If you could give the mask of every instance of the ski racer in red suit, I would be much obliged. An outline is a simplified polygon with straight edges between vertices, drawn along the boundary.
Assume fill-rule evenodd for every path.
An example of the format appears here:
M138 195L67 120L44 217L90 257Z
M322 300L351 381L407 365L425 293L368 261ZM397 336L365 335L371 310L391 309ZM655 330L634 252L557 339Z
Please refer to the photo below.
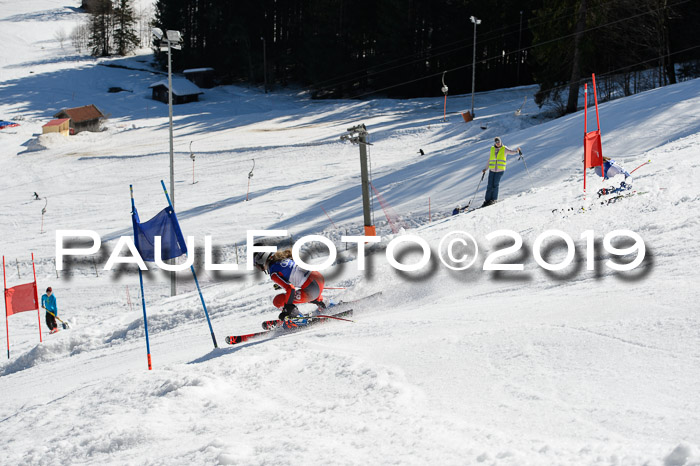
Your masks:
M284 309L279 315L279 319L283 321L302 316L296 305L300 303L312 303L317 305L319 311L323 311L326 307L322 297L325 281L321 273L317 271L307 271L298 266L292 258L291 249L274 252L257 252L254 256L255 267L259 270L269 274L273 282L286 292L279 294L272 300L275 307Z

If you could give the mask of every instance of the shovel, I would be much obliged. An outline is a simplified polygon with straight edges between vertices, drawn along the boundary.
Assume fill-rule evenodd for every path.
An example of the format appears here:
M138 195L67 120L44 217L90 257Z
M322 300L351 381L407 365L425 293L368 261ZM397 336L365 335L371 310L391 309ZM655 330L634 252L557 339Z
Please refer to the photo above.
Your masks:
M62 328L65 330L70 328L69 325L57 316L51 312L47 310L47 313L51 314L53 316L62 324Z

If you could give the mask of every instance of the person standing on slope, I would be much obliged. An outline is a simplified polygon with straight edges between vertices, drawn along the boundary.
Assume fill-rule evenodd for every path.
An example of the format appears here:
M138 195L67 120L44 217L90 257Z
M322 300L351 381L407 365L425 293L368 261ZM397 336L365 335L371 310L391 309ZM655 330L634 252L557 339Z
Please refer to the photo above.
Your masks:
M326 307L322 297L325 281L321 273L317 271L307 271L298 266L292 258L291 249L274 252L257 252L254 256L255 267L259 270L269 274L273 282L286 292L276 295L273 301L274 306L283 309L278 318L283 321L302 316L295 304L308 303L316 304L319 311L323 311Z
M494 138L494 146L491 146L488 166L482 170L484 174L488 168L489 172L485 200L481 207L489 206L497 202L500 181L504 174L506 169L506 159L508 155L514 155L521 152L520 146L515 150L509 148L503 145L500 137Z
M45 319L47 325L50 330L51 334L58 332L58 328L55 317L58 315L56 297L53 295L51 287L48 287L45 294L41 297L41 306L46 310Z

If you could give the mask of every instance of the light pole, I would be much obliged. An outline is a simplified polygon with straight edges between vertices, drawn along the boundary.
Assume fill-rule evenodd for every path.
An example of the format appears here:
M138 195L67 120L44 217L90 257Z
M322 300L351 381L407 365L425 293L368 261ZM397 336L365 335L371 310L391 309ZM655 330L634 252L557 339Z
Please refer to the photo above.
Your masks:
M475 118L474 107L475 80L475 71L476 49L476 29L477 25L481 24L481 20L480 20L474 16L471 16L470 19L472 23L474 23L473 48L473 59L472 82L472 88L471 111L472 118Z
M268 91L267 80L267 76L266 55L266 42L264 37L259 38L262 40L263 44L263 60L264 82L264 92L267 93Z
M444 94L445 97L444 102L444 107L443 122L447 121L446 120L446 100L448 92L448 88L445 83L445 76L446 72L443 72L442 79L442 83L443 85L441 89Z
M178 31L166 30L165 36L160 28L153 28L153 35L159 42L159 47L167 47L168 55L168 97L169 119L169 151L170 173L170 195L171 203L174 209L175 203L174 180L173 133L172 88L171 53L172 47L180 51L182 42L182 34ZM171 296L176 296L176 279L175 272L171 272Z
M520 85L520 66L522 57L521 48L522 25L522 19L523 11L520 11L520 25L519 30L518 47L517 62L516 81L516 85Z

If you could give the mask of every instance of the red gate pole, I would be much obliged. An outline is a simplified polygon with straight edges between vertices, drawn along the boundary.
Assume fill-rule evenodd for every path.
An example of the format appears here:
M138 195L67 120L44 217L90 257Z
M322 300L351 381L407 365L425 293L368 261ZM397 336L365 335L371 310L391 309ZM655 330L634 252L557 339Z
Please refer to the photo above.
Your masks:
M10 358L10 353L9 332L9 328L7 310L7 297L6 293L7 289L6 287L5 266L5 258L3 255L3 280L4 284L3 293L5 306L6 316L5 314L6 319L6 323L7 345L7 354L9 360Z
M602 141L601 130L599 120L598 104L597 97L597 90L595 82L595 75L593 72L592 76L592 80L594 91L594 97L596 113L597 124L597 128L599 133L599 138L600 136L602 145ZM604 162L601 151L601 171L603 180L605 179Z
M594 91L594 98L596 113L597 124L597 128L600 132L600 127L598 110L597 91L596 85L595 82L595 75L593 72L592 77L592 83Z
M32 252L32 262L34 278L34 284L35 302L37 305L38 318L39 330L40 338L40 342L42 342L41 325L40 313L40 309L38 297L38 287L36 277L35 267L34 260L34 256Z
M586 181L587 159L586 161L587 155L586 146L587 124L587 106L588 96L587 83L585 83L584 88L584 148L584 158L583 162L584 166L584 201L586 198Z

